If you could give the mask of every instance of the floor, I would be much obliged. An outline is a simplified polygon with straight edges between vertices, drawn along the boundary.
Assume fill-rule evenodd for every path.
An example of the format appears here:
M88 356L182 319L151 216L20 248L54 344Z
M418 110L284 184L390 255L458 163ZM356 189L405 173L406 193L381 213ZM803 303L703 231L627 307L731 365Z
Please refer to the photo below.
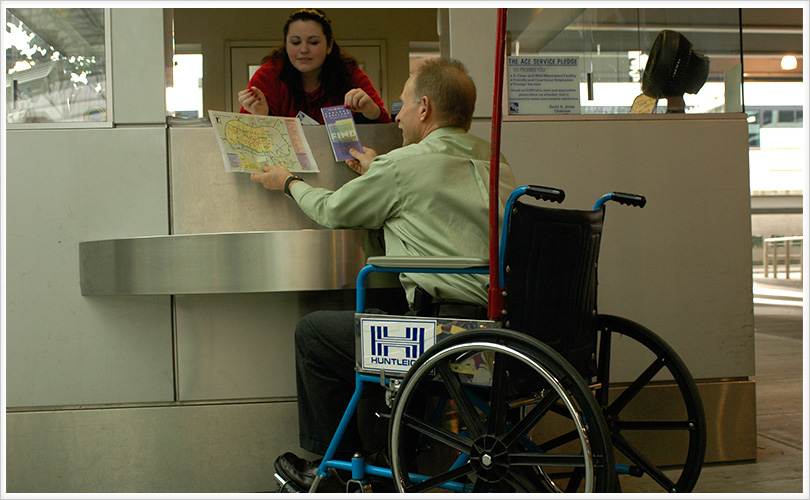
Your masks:
M755 330L757 411L757 441L758 457L756 462L704 467L694 493L769 493L774 494L793 493L792 498L808 498L807 451L803 445L808 429L806 415L802 410L806 402L802 396L807 394L803 386L808 359L803 355L805 335L803 324L802 290L798 280L768 280L754 277L755 304L754 308Z

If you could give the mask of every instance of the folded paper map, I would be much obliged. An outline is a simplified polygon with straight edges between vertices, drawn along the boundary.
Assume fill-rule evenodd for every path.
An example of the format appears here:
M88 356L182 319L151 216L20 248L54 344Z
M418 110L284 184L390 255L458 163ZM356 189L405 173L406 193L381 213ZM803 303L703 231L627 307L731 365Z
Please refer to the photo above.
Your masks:
M285 166L290 172L305 173L319 171L313 155L304 135L299 118L289 117L279 117L226 112L209 110L210 119L219 144L225 166L226 172L262 172L262 164Z

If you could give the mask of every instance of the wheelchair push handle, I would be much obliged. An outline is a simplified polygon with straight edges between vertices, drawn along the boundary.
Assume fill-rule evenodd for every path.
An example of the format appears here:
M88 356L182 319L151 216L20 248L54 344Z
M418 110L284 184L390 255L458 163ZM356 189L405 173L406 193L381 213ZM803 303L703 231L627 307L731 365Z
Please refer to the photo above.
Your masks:
M642 208L646 205L646 197L642 195L618 192L612 192L601 197L594 205L594 210L598 210L609 201L615 201L623 205L627 205Z
M525 194L526 194L538 200L550 201L551 202L562 203L565 197L564 191L560 189L542 186L527 185Z
M617 192L613 194L612 200L624 205L635 206L641 208L645 207L646 202L646 198L643 196L634 194Z

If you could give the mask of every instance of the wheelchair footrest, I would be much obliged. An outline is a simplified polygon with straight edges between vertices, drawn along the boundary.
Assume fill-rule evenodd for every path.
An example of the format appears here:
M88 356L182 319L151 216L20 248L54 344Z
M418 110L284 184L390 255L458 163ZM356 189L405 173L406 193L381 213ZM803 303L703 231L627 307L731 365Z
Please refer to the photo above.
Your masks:
M371 493L373 492L371 484L367 481L352 479L346 482L346 493Z

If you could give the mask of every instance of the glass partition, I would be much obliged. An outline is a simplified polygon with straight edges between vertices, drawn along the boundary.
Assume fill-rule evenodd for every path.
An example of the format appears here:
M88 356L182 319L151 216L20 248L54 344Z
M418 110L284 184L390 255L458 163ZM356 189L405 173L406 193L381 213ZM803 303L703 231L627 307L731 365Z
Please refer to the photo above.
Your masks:
M6 87L6 122L10 128L97 127L112 126L110 90L110 76L109 9L95 8L7 8L4 41L7 62Z
M702 8L682 9L649 8L537 8L533 9L509 9L507 19L509 47L507 57L507 84L510 115L535 114L611 114L676 112L695 113L741 112L742 57L739 9Z

